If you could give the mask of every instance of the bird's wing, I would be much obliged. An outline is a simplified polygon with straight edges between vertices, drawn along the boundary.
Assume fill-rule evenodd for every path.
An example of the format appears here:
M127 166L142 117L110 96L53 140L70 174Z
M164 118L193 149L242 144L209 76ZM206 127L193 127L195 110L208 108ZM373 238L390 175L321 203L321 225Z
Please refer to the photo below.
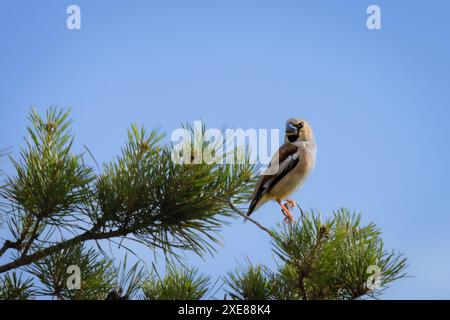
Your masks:
M270 174L262 175L256 185L252 200L247 213L248 216L254 211L262 197L267 193L288 173L294 168L295 168L299 161L298 154L298 148L295 144L287 143L282 145L278 151L278 155L275 155L270 164L268 169L270 169L277 165L276 162L278 162L278 168L275 173Z

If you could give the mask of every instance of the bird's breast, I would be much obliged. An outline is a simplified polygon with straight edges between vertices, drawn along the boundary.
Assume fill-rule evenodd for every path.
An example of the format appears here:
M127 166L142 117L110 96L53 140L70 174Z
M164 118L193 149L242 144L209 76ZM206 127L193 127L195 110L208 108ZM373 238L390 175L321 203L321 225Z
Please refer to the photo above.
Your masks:
M284 199L294 192L303 185L309 175L313 169L315 165L316 153L315 146L301 145L299 147L299 160L298 164L275 185L270 192L271 198L280 199Z

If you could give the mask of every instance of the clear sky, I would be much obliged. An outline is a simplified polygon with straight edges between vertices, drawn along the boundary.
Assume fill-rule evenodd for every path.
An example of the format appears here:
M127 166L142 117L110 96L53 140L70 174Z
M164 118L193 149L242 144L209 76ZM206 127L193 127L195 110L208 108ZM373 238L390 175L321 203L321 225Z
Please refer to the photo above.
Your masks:
M282 128L287 118L298 116L308 119L314 128L318 146L317 167L304 187L293 196L305 208L312 208L327 214L333 209L344 207L363 213L364 222L374 221L382 228L386 246L403 252L409 259L408 278L397 281L383 298L450 298L450 255L448 234L450 218L449 185L450 139L450 26L448 19L450 4L447 0L423 1L338 0L280 1L220 0L150 1L48 0L44 1L2 0L0 4L0 148L11 146L13 155L17 155L25 134L26 118L32 105L42 112L50 106L72 107L77 151L86 144L100 162L108 161L120 152L130 123L138 122L149 128L159 127L168 134L183 122L203 119L209 127ZM247 256L253 261L273 264L269 238L252 224L237 221L222 231L224 246L215 258L199 259L191 256L188 261L214 277L224 274ZM253 215L264 225L272 226L282 218L276 204L267 204ZM82 30L67 30L66 25L66 9L71 3L81 6ZM382 30L367 30L366 25L366 9L371 3L381 6ZM150 262L152 256L147 248L139 250ZM10 166L4 159L1 166L10 173Z

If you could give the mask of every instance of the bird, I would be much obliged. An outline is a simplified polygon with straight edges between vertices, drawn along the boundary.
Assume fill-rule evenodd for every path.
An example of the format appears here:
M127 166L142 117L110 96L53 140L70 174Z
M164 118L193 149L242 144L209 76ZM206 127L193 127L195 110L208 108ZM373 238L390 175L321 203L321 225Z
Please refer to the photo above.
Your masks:
M246 216L249 216L256 210L265 203L271 200L275 200L281 206L281 211L284 215L284 221L289 224L294 222L294 218L290 211L293 208L297 205L296 201L287 198L303 185L314 168L316 160L317 148L312 128L306 120L299 118L292 118L286 121L284 143L278 150L272 158L267 169L259 178L254 190Z

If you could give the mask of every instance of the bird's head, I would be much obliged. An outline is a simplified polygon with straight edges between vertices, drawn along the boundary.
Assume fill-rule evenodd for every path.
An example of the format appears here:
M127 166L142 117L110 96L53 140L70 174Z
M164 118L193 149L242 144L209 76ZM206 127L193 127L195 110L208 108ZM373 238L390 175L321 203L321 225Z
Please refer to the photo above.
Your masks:
M285 142L308 141L313 140L313 132L311 127L305 120L298 118L291 118L286 122L285 135Z

